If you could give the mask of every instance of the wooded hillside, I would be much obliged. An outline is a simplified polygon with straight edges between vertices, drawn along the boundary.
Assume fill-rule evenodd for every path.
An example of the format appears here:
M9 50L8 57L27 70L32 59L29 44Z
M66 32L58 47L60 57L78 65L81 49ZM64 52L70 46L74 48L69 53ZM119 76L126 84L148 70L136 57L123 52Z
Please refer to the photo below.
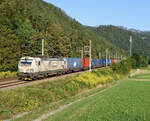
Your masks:
M81 25L79 22L66 15L66 13L60 9L49 3L47 3L41 0L1 0L0 3L0 71L8 71L6 70L16 71L18 62L21 57L26 56L30 56L41 55L41 50L42 39L46 40L45 41L45 55L49 57L81 57L81 50L84 46L89 45L89 40L92 40L92 58L98 58L100 52L101 53L101 57L105 58L105 49L108 48L110 56L113 58L117 51L118 56L125 55L129 54L129 37L132 36L133 40L133 53L141 53L150 57L150 32L139 32L128 30L127 29L110 25L109 26L89 27ZM84 54L84 58L88 56L87 54Z
M105 48L109 48L112 52L116 52L117 48L96 33L82 25L74 19L73 19L68 16L60 9L51 4L45 2L41 0L1 0L0 3L0 71L8 71L6 70L16 71L18 62L21 56L32 56L41 54L41 47L42 39L46 40L45 41L45 55L51 57L81 57L81 53L79 50L84 46L89 44L89 40L92 40L92 57L94 58L98 57L98 53L101 51L105 51ZM118 53L122 54L124 52L119 49Z
M132 37L132 53L139 53L150 57L150 33L148 32L137 32L139 31L135 32L131 31L124 28L110 25L101 25L103 26L95 27L87 27L89 28L93 31L100 35L102 37L103 37L111 43L116 46L123 49L129 53L130 46L130 42L129 41L131 35Z

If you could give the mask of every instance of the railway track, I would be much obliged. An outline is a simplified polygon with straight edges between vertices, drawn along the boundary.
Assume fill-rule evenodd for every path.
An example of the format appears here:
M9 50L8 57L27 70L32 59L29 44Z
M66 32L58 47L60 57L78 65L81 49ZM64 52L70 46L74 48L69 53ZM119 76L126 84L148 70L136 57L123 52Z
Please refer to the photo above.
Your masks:
M18 85L22 85L30 82L26 81L16 80L10 80L12 81L8 81L0 82L0 90L6 88L14 87Z
M60 75L54 76L42 79L38 80L29 81L15 80L0 81L0 90L6 89L9 88L13 88L21 86L32 85L30 84L38 83L46 81L53 81L58 79L67 77L68 76L75 75L80 73L84 73L88 71L80 71L78 72L71 73ZM103 66L101 69L104 68Z
M0 84L0 90L6 89L9 88L15 88L16 87L29 85L34 83L38 83L46 81L53 81L61 78L65 78L65 77L77 74L87 72L85 71L80 71L82 72L69 73L67 74L54 76L42 79L38 80L28 81L17 80L13 80L1 81Z

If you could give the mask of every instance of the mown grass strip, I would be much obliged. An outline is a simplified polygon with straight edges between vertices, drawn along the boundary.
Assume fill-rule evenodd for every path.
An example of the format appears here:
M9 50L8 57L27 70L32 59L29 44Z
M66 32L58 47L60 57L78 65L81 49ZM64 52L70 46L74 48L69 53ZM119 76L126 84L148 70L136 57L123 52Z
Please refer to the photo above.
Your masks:
M51 116L46 120L48 121L97 121L121 121L149 121L150 119L149 114L150 116L150 94L149 96L150 88L150 82L140 82L128 80L121 83L117 86L110 89L102 93L89 98L73 105L72 105L66 109L61 112L54 114L56 115Z
M131 77L131 78L136 79L150 79L150 73L145 73L147 74L139 74Z

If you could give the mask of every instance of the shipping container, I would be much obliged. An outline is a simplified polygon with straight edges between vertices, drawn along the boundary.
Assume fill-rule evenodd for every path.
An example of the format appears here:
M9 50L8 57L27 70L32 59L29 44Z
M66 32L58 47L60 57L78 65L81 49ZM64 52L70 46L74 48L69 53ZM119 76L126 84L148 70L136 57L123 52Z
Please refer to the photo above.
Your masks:
M89 68L90 60L89 58L81 58L81 68L84 69L88 69Z
M98 59L98 67L102 67L103 63L102 65L102 59Z
M92 59L91 64L92 68L95 68L96 66L96 59Z
M67 65L68 69L72 70L77 69L81 69L81 59L79 58L66 58L67 60Z
M115 59L114 58L113 63L117 63L117 59Z
M106 59L102 59L102 66L105 66L106 64Z
M110 59L108 59L108 65L111 65L112 64L112 60Z
M102 61L98 59L92 59L92 63L91 64L93 68L101 67Z
M114 63L114 59L110 59L112 60L112 65Z

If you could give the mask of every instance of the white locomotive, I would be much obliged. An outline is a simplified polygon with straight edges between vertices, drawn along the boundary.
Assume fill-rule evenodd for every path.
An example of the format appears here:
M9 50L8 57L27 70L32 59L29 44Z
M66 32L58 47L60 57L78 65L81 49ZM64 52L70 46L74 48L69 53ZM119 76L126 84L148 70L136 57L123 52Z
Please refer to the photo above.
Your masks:
M50 76L50 75L61 74L67 72L67 60L64 58L54 58L38 57L22 57L20 60L19 64L18 65L18 71L17 76L18 74L18 79L24 80L29 79L37 79Z

